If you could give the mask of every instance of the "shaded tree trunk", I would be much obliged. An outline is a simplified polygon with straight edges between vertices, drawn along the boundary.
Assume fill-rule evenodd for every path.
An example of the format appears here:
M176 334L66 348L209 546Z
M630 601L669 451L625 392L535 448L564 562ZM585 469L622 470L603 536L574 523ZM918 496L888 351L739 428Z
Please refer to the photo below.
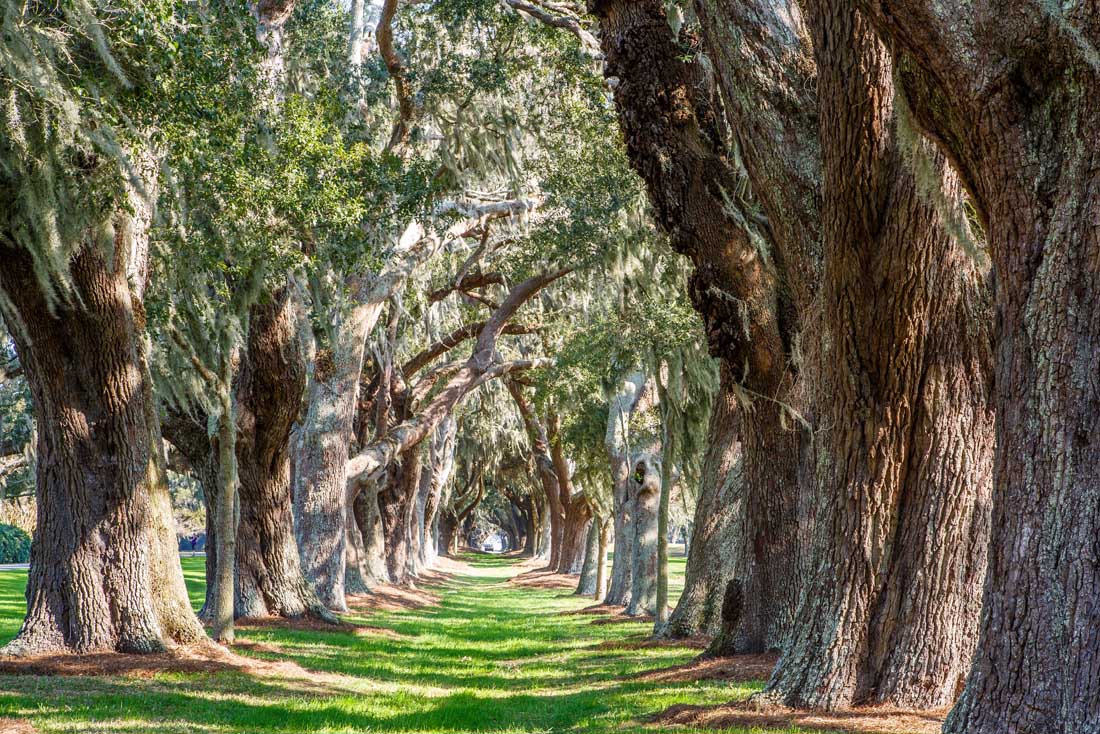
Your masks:
M127 281L125 242L117 242L112 263L97 243L84 244L69 262L75 300L48 303L29 253L0 243L0 301L31 391L38 428L37 465L37 516L26 595L29 608L18 636L3 649L6 654L111 651L145 653L204 639L204 632L190 608L179 564L157 419L142 332L142 303L134 297Z
M608 575L607 556L612 524L609 520L597 520L593 521L599 524L596 569L596 589L593 597L598 601L604 598L607 592L608 584Z
M940 707L952 702L971 661L988 543L993 427L987 297L975 265L947 233L934 209L924 203L894 137L892 71L886 51L863 18L847 4L824 0L808 4L818 72L824 175L823 217L825 236L824 324L827 349L822 360L823 463L820 478L812 573L789 644L769 685L769 693L792 705L832 709L870 701L912 707ZM935 193L955 202L960 190L941 157L932 161Z
M701 490L695 512L694 531L686 565L684 590L670 618L667 635L674 638L717 635L720 627L722 596L727 583L733 578L739 558L737 542L741 532L741 516L744 511L743 485L739 468L735 468L740 454L738 414L733 382L727 365L722 365L720 386L711 415L708 446L704 461Z
M237 386L237 453L240 481L240 512L236 566L236 613L238 617L286 616L293 617L308 615L329 620L334 619L314 593L302 572L294 532L290 486L290 432L299 413L306 380L303 347L300 340L298 307L289 288L283 288L267 303L252 308L247 348L241 360Z
M614 552L607 594L603 602L610 605L627 605L630 601L630 594L633 583L634 543L635 542L633 502L629 489L629 463L621 462L626 474L620 477L616 473L613 499L614 509L613 522Z
M378 584L390 582L389 574L385 559L384 537L377 497L380 489L376 484L356 493L354 499L350 500L352 518L346 529L346 545L345 588L347 594L365 594Z
M708 652L715 655L762 652L781 648L794 624L806 569L804 551L809 547L812 509L799 491L801 484L800 470L806 450L802 442L810 437L793 421L785 426L782 412L787 409L777 403L761 401L753 407L752 417L743 421L741 432L741 463L733 478L732 492L739 495L737 502L744 510L736 538L734 574L727 581L737 586L742 603L736 606L725 606L723 613L736 610L739 618L722 617L720 634L713 640Z
M412 518L416 494L419 487L422 470L421 449L417 446L407 451L402 460L392 468L378 497L378 504L383 531L386 564L390 580L397 585L408 583L408 558L410 553L408 528Z

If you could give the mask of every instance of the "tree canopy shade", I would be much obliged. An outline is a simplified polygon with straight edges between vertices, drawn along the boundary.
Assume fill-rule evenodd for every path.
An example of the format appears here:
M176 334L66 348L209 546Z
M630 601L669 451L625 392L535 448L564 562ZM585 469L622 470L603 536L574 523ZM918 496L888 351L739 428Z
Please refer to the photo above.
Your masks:
M1098 393L1096 96L1100 89L1100 13L1089 3L926 0L588 0L256 0L252 2L0 1L0 523L14 500L34 506L26 615L3 655L170 652L224 642L256 622L326 630L383 593L413 594L464 548L507 552L545 566L540 582L592 597L596 611L652 619L653 649L690 637L709 656L776 661L751 706L846 712L861 705L951 711L945 732L1092 732L1099 726ZM205 530L205 604L194 614L180 568L177 536ZM671 551L682 543L687 560L682 595L670 580Z

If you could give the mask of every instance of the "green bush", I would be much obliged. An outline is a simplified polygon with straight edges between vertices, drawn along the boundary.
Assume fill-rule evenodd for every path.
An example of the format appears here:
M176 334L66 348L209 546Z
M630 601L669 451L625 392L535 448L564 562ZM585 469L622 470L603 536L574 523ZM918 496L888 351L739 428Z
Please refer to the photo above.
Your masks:
M29 561L30 554L31 538L26 532L15 526L0 523L0 564L25 563Z

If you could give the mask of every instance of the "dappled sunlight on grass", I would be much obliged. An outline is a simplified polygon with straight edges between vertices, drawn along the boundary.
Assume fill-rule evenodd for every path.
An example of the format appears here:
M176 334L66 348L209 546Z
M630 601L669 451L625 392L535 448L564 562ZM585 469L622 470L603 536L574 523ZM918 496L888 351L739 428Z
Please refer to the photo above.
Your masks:
M296 663L308 671L307 678L251 675L240 671L208 673L163 673L148 677L47 678L30 676L0 676L0 715L28 719L42 732L154 732L170 734L269 732L273 734L375 732L616 732L645 728L640 719L674 704L716 703L747 696L754 686L719 682L658 682L636 678L640 672L686 663L698 651L677 647L641 648L616 642L648 633L650 624L594 625L594 616L565 614L593 603L562 590L521 588L506 581L517 572L516 559L502 556L470 555L471 572L430 588L443 596L437 606L345 616L349 622L371 625L375 630L308 631L268 627L241 630L239 652L247 656ZM5 640L16 633L23 608L24 573L0 573L0 629ZM202 558L183 560L192 602L200 607L204 595ZM683 558L673 558L674 573L683 570Z

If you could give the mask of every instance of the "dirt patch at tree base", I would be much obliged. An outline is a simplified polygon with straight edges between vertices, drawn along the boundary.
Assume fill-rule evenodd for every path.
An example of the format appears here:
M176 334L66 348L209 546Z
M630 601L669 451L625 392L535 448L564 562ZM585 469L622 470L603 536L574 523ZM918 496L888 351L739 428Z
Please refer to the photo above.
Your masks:
M739 655L724 657L697 658L686 664L645 671L635 677L640 680L663 682L688 682L704 680L723 680L733 682L744 682L766 680L771 676L779 656L772 653ZM668 643L682 643L686 641L669 640ZM706 647L705 640L700 646Z
M577 575L560 574L546 567L523 571L518 575L511 578L508 583L527 588L546 589L576 589L579 580Z
M440 595L430 591L413 587L405 587L388 584L380 584L372 589L370 593L359 595L349 595L346 600L350 612L357 614L362 614L378 611L406 611L418 609L429 606L437 606L441 599Z
M607 640L596 645L595 649L622 649L633 650L663 648L684 648L705 649L709 642L703 638L678 639L660 638L644 635L632 635L620 639L612 640ZM669 668L660 670L673 670Z
M565 616L574 615L610 615L614 616L621 615L626 607L621 605L599 604L595 604L578 610L571 610L560 613Z
M163 673L206 673L234 671L257 675L308 676L309 672L295 663L287 662L274 662L244 657L216 644L209 643L178 647L170 651L146 654L132 654L112 652L102 652L82 654L49 654L24 657L0 656L0 675L39 676L125 676L147 678Z
M739 701L716 706L676 705L647 719L647 723L658 724L663 727L676 726L699 728L756 728L785 730L794 728L853 734L939 734L947 710L917 711L884 707L861 707L835 712L815 712L798 710L746 701Z
M643 615L631 616L621 613L616 615L593 620L589 623L595 625L603 625L629 623L631 622L653 624L656 618L652 615Z
M0 734L36 734L36 730L30 723L23 720L10 718L0 718Z

